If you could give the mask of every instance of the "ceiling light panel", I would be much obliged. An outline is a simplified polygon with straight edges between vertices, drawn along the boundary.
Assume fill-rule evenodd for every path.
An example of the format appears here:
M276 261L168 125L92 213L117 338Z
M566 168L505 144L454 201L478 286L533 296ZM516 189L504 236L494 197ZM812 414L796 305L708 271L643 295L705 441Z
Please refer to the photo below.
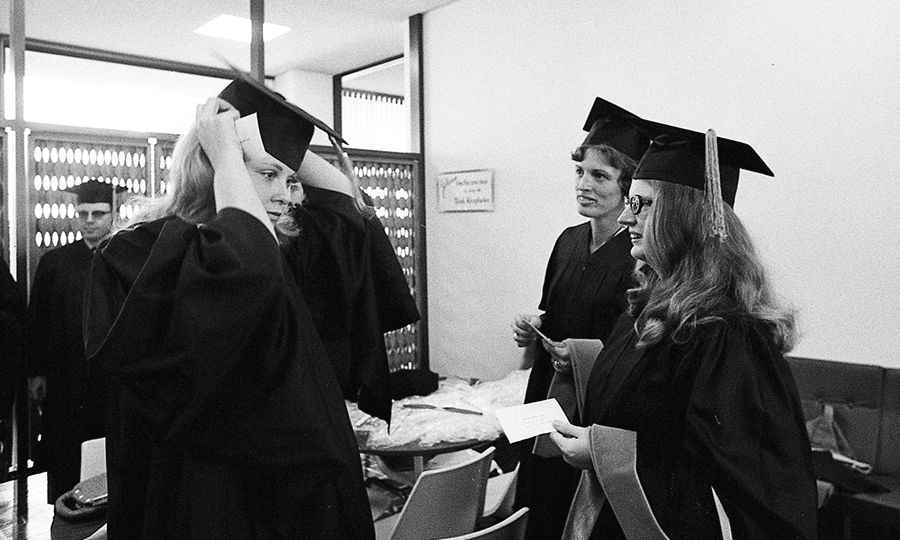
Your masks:
M195 33L219 38L232 40L250 44L252 32L250 19L223 14L196 29ZM283 26L270 23L263 23L263 41L267 42L284 34L290 30L290 28Z

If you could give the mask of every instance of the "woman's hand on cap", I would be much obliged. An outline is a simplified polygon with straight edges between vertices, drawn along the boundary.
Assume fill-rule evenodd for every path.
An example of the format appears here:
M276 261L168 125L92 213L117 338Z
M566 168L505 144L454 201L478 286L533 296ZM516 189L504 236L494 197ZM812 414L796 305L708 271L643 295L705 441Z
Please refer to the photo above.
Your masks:
M214 167L225 159L233 159L236 154L243 161L242 153L235 126L235 121L240 117L239 113L231 104L217 97L213 97L197 107L196 130L202 148L209 158Z

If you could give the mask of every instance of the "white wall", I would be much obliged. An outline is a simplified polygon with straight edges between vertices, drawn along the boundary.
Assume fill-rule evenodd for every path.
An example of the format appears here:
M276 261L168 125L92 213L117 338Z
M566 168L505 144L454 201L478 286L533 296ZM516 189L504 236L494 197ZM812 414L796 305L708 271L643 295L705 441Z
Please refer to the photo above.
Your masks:
M332 77L329 75L294 69L279 74L275 79L273 89L280 93L289 101L333 128L333 104ZM311 144L331 146L326 134L320 130L315 129Z
M583 138L581 127L594 97L599 95L647 118L698 130L713 128L722 136L750 142L776 173L776 179L744 172L735 209L750 228L782 294L799 309L803 337L794 355L900 367L900 301L896 267L900 259L900 61L900 1L793 1L725 2L714 0L629 2L625 0L461 0L425 14L426 155L430 358L433 370L467 376L498 377L520 364L522 356L511 339L510 323L515 313L536 310L545 263L556 237L565 226L582 221L574 210L572 165L567 155ZM496 211L488 213L438 213L435 189L437 173L482 168L495 170Z

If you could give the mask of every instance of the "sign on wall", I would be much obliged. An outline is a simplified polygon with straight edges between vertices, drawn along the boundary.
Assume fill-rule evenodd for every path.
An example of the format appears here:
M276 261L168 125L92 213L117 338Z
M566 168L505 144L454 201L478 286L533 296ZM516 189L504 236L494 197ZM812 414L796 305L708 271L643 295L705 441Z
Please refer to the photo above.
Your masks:
M438 212L490 211L494 211L494 186L493 171L488 169L450 172L438 174Z

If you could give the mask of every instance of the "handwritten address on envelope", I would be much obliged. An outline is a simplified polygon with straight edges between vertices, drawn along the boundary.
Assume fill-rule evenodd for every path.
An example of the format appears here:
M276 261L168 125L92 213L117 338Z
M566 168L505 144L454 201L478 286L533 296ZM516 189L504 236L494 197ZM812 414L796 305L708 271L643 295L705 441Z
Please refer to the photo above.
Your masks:
M496 410L495 413L509 442L512 443L542 434L555 431L552 427L552 421L557 420L568 423L566 415L555 398Z

